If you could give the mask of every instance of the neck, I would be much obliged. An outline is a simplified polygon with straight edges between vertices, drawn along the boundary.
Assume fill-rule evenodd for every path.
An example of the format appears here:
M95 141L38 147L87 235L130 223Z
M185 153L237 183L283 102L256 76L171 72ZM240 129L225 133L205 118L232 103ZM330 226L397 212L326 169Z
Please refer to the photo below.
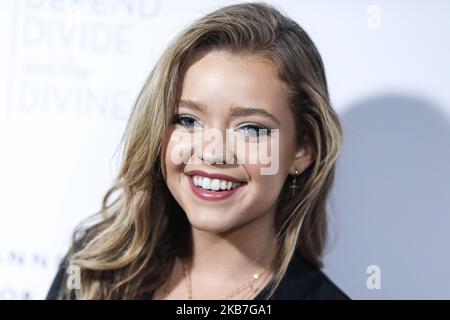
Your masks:
M250 277L254 274L262 272L271 264L276 246L276 234L274 226L274 212L269 212L246 224L230 231L218 234L199 230L191 227L191 245L190 266L191 272L198 280L207 282L222 281L236 282L241 281L243 277Z

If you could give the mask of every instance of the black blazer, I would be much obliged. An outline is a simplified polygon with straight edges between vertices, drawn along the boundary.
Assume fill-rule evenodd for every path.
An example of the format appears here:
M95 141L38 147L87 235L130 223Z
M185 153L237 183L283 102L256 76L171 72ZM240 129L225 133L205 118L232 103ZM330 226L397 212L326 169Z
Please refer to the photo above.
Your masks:
M338 287L319 269L305 260L297 250L290 262L285 274L270 300L349 300L350 298ZM255 300L261 300L268 291L266 286L255 298Z
M270 300L302 300L306 299L319 300L325 299L330 300L346 300L350 299L347 295L330 280L320 269L309 263L296 251L290 262L285 275ZM66 269L62 262L58 271L47 295L48 300L57 299L59 290L64 286ZM269 292L267 286L256 296L254 300L260 300L264 299L264 295ZM150 291L145 298L151 299L154 293Z

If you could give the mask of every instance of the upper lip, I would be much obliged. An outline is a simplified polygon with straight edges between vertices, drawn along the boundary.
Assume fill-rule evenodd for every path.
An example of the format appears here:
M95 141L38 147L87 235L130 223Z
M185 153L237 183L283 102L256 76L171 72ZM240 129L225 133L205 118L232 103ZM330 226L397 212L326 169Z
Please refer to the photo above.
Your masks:
M200 170L193 170L185 172L185 174L192 176L196 175L210 178L211 179L218 179L230 181L235 182L245 182L233 177L228 175L215 173L208 173L204 171Z

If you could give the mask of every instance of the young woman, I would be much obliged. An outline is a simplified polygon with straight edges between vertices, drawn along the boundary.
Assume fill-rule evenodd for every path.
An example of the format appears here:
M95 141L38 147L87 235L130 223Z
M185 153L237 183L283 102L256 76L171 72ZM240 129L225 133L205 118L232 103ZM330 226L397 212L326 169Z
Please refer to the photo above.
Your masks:
M335 165L342 143L342 130L337 116L331 107L322 59L312 41L300 26L271 6L259 3L247 3L228 6L213 12L196 21L177 37L163 54L144 85L133 108L124 137L123 158L116 182L106 194L96 221L78 229L75 233L72 247L63 262L47 298L84 299L344 299L349 298L321 272L321 257L326 241L326 200L333 182ZM73 289L67 286L70 275L67 266L77 266L80 271L80 287ZM260 150L266 148L271 161L263 161ZM215 130L215 139L204 138L210 130Z

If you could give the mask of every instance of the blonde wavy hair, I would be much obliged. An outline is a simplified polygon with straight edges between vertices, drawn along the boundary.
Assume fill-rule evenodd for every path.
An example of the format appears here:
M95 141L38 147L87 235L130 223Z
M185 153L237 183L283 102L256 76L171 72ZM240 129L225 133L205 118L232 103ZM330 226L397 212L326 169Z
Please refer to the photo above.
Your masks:
M310 143L314 150L315 160L299 177L301 189L294 197L286 196L293 176L288 176L279 197L276 219L277 241L277 255L272 267L275 275L271 283L270 298L283 276L296 249L308 261L318 267L322 267L321 258L326 240L326 201L333 183L336 160L342 145L342 129L337 115L331 107L324 67L319 53L309 36L299 25L272 6L262 3L245 3L223 7L195 21L174 40L164 52L147 79L135 102L121 143L122 149L120 169L113 185L105 194L100 212L78 226L74 233L72 246L65 260L67 265L78 265L81 271L81 288L77 290L60 289L60 298L95 299L140 299L158 288L167 280L182 245L187 239L190 226L185 214L168 189L164 179L164 149L168 138L167 133L175 113L184 73L194 55L205 50L222 49L237 54L251 54L270 59L276 67L280 79L284 82L295 122L298 143Z

